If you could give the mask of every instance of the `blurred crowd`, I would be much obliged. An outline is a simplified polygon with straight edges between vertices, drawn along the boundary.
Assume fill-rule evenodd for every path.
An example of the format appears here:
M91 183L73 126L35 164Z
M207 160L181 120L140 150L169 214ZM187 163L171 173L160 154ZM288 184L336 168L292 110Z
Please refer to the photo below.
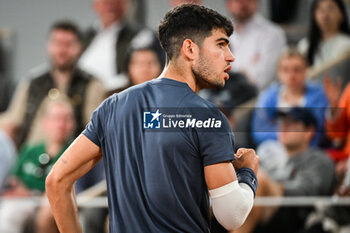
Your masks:
M350 196L350 87L348 73L343 71L350 65L350 31L347 12L350 2L343 0L315 0L298 3L310 8L307 31L297 42L286 26L287 14L295 13L295 0L271 0L272 21L258 13L259 0L224 0L224 4L234 23L234 32L230 39L230 47L236 59L229 74L230 78L224 88L216 90L203 90L198 93L201 97L216 104L227 117L235 133L236 149L243 147L255 148L260 157L259 182L257 196ZM86 30L82 30L71 20L57 20L48 31L46 49L48 61L28 73L28 78L19 82L8 106L0 115L0 233L58 232L49 207L45 199L45 179L53 165L75 137L79 135L89 120L92 113L104 99L127 88L159 77L166 63L166 57L158 41L156 32L129 19L128 14L131 0L93 0L93 9L99 20ZM350 232L350 207L329 207L321 209L308 207L254 207L245 224L235 232ZM84 233L107 232L108 212L105 208L80 208L80 215ZM103 163L101 162L75 184L77 195L105 179ZM20 197L42 197L42 204L38 206L34 200L15 208L7 200ZM204 4L201 0L170 0L168 8L185 3ZM213 218L211 232L226 232ZM10 89L4 81L0 83L3 96Z

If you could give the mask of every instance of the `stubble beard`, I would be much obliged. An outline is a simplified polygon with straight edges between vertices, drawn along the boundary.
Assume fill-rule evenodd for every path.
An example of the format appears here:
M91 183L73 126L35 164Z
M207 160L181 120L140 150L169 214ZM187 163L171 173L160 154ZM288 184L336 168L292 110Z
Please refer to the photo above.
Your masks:
M70 72L74 70L76 66L77 62L78 61L67 61L66 63L59 65L54 63L56 62L52 61L51 64L52 64L52 68L55 70L62 72Z
M195 78L196 83L199 88L202 89L216 89L224 87L225 83L221 83L218 77L214 77L216 76L211 71L207 60L202 54L199 59L198 65L192 68L192 72Z

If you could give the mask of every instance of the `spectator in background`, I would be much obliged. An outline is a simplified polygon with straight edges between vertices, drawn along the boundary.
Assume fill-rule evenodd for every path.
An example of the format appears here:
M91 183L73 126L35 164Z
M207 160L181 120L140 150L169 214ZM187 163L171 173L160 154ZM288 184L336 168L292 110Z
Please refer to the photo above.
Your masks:
M74 116L74 110L68 99L63 97L59 97L53 100L48 97L43 103L40 111L40 122L45 134L45 140L37 144L31 145L27 145L21 150L13 172L14 176L9 179L9 188L4 192L3 196L8 197L28 197L38 195L42 195L45 191L45 180L53 165L69 145L74 134L75 123ZM35 213L35 205L24 205L22 210L21 207L15 208L5 202L1 204L0 213L0 232L21 232L20 229L26 218ZM38 220L37 232L58 232L51 214L51 222L49 217ZM41 208L50 208L45 206Z
M235 31L230 38L230 42L231 48L237 59L232 64L232 70L235 71L244 73L250 82L256 86L260 90L265 89L275 78L276 65L279 55L286 44L286 39L284 33L280 28L261 16L256 12L259 4L259 0L226 0L226 5L229 12L233 16L235 27Z
M75 135L79 134L89 120L92 112L104 99L105 92L102 84L87 73L75 67L81 51L80 36L78 28L71 21L59 21L54 24L50 30L47 46L47 50L49 61L49 66L44 69L31 75L31 79L23 81L18 86L9 108L0 118L2 125L12 125L19 130L16 136L17 147L19 147L25 142L30 142L37 141L43 137L40 131L37 123L38 115L38 110L42 102L47 96L54 97L61 93L67 95L70 99L74 107L75 118L77 125Z
M159 56L154 48L150 46L146 47L134 48L130 50L126 59L126 68L129 80L131 86L143 83L159 76L164 66L165 61Z
M257 190L257 196L316 196L331 195L334 191L336 179L334 164L324 151L309 146L315 132L317 122L313 114L306 108L295 107L286 112L280 112L279 137L279 141L285 149L287 153L287 161L282 168L279 177L272 178L269 174L265 173L263 166L259 171L258 178L259 182L259 186ZM274 209L270 207L254 207L251 213L248 217L244 225L234 233L261 232L276 232L293 233L298 232L303 229L306 217L310 211L305 208L286 208ZM273 155L270 159L268 155L262 159L270 160L279 155Z
M130 0L93 0L93 7L99 18L100 23L89 29L85 35L84 53L82 55L79 62L79 66L100 78L106 89L110 91L124 89L128 84L128 80L125 74L125 60L128 49L133 46L147 45L151 43L155 43L158 45L159 51L162 51L158 41L155 35L152 31L135 24L126 21L126 16L130 2Z
M321 84L314 82L306 81L307 62L302 54L293 49L288 49L279 57L277 72L281 83L273 83L270 87L260 94L252 120L252 135L256 144L259 144L267 140L277 140L278 132L278 126L275 120L277 111L280 109L296 106L308 108L311 108L317 120L317 124L315 137L311 142L314 147L319 144L322 138L324 126L324 115L325 109L328 105L328 101Z
M330 108L326 115L326 122L327 136L334 141L335 149L327 150L335 162L342 163L338 166L344 167L341 164L345 163L350 154L350 105L350 84L347 84L342 94L342 86L340 81L334 83L329 76L324 79L324 89L326 94L329 101Z
M301 40L298 45L299 50L306 55L309 65L313 68L319 68L332 61L346 52L350 52L350 33L345 5L342 0L316 0L312 2L310 18L310 26L307 38Z

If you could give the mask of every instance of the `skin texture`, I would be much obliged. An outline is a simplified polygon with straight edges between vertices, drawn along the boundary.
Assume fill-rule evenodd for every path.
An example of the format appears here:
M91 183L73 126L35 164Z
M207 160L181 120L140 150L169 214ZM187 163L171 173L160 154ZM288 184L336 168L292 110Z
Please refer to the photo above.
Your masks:
M161 65L158 59L156 53L151 50L138 50L134 52L133 52L130 59L130 63L128 67L128 71L130 80L131 80L132 84L136 85L150 80L157 77L161 72Z
M47 52L53 68L53 70L65 71L69 71L73 69L81 52L81 46L75 34L69 31L59 29L52 31L49 37L47 45Z
M57 102L52 104L45 114L43 121L43 128L45 129L48 140L53 143L57 143L61 144L65 142L67 138L71 136L74 131L75 123L73 110L72 106L67 103L61 102Z
M99 17L102 24L104 28L106 28L114 23L122 20L123 19L128 7L128 0L94 0L93 6L95 11Z
M314 128L312 127L306 127L303 122L296 122L292 120L287 117L285 117L280 121L279 128L280 129L279 136L279 140L285 147L289 155L292 156L301 152L307 149L312 138L314 134Z
M80 135L61 157L55 165L52 170L46 181L47 196L49 200L60 232L65 233L73 233L81 232L81 228L78 220L78 213L73 190L73 185L75 181L91 169L102 157L101 149L84 135ZM180 55L169 62L162 75L164 77L187 83L195 93L204 87L210 87L223 86L228 77L227 73L230 68L229 63L235 60L229 49L228 44L228 36L221 30L213 30L211 35L205 39L201 46L198 45L189 39L184 40L180 51ZM240 157L233 164L229 161L208 166L204 168L207 185L209 189L217 188L236 180L235 169L242 167L251 167L256 173L259 159L255 154L254 150L242 149L239 153Z
M304 60L301 57L293 55L295 56L284 57L279 61L278 70L278 76L281 82L285 87L285 91L283 97L285 101L292 105L297 105L301 98L303 98L305 89L304 90L305 85L307 66Z
M338 33L339 29L339 27L343 19L343 17L340 10L336 4L331 0L322 0L318 5L314 13L314 16L318 26L319 26L321 30L323 35L323 39L327 40L329 38Z
M279 64L278 71L278 75L282 83L292 89L299 90L303 89L306 76L307 67L304 61L300 57L296 56L291 56L293 57L287 57L282 59Z

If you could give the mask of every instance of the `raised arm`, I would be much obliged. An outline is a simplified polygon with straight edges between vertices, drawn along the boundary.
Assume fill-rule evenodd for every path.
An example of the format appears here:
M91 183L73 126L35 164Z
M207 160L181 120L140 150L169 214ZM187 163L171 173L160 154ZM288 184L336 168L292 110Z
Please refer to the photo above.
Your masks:
M64 153L56 163L52 169L46 180L46 191L53 213L55 219L60 232L63 233L77 233L82 232L78 217L78 211L75 197L74 188L73 189L74 182L85 174L102 158L101 148L88 139L85 135L81 134Z
M212 203L213 213L220 224L228 230L234 230L240 227L244 222L252 208L256 189L257 187L257 180L256 175L258 168L258 163L259 159L255 154L254 150L250 149L240 149L237 153L236 158L234 163L228 162L221 163L210 165L205 167L205 177Z

